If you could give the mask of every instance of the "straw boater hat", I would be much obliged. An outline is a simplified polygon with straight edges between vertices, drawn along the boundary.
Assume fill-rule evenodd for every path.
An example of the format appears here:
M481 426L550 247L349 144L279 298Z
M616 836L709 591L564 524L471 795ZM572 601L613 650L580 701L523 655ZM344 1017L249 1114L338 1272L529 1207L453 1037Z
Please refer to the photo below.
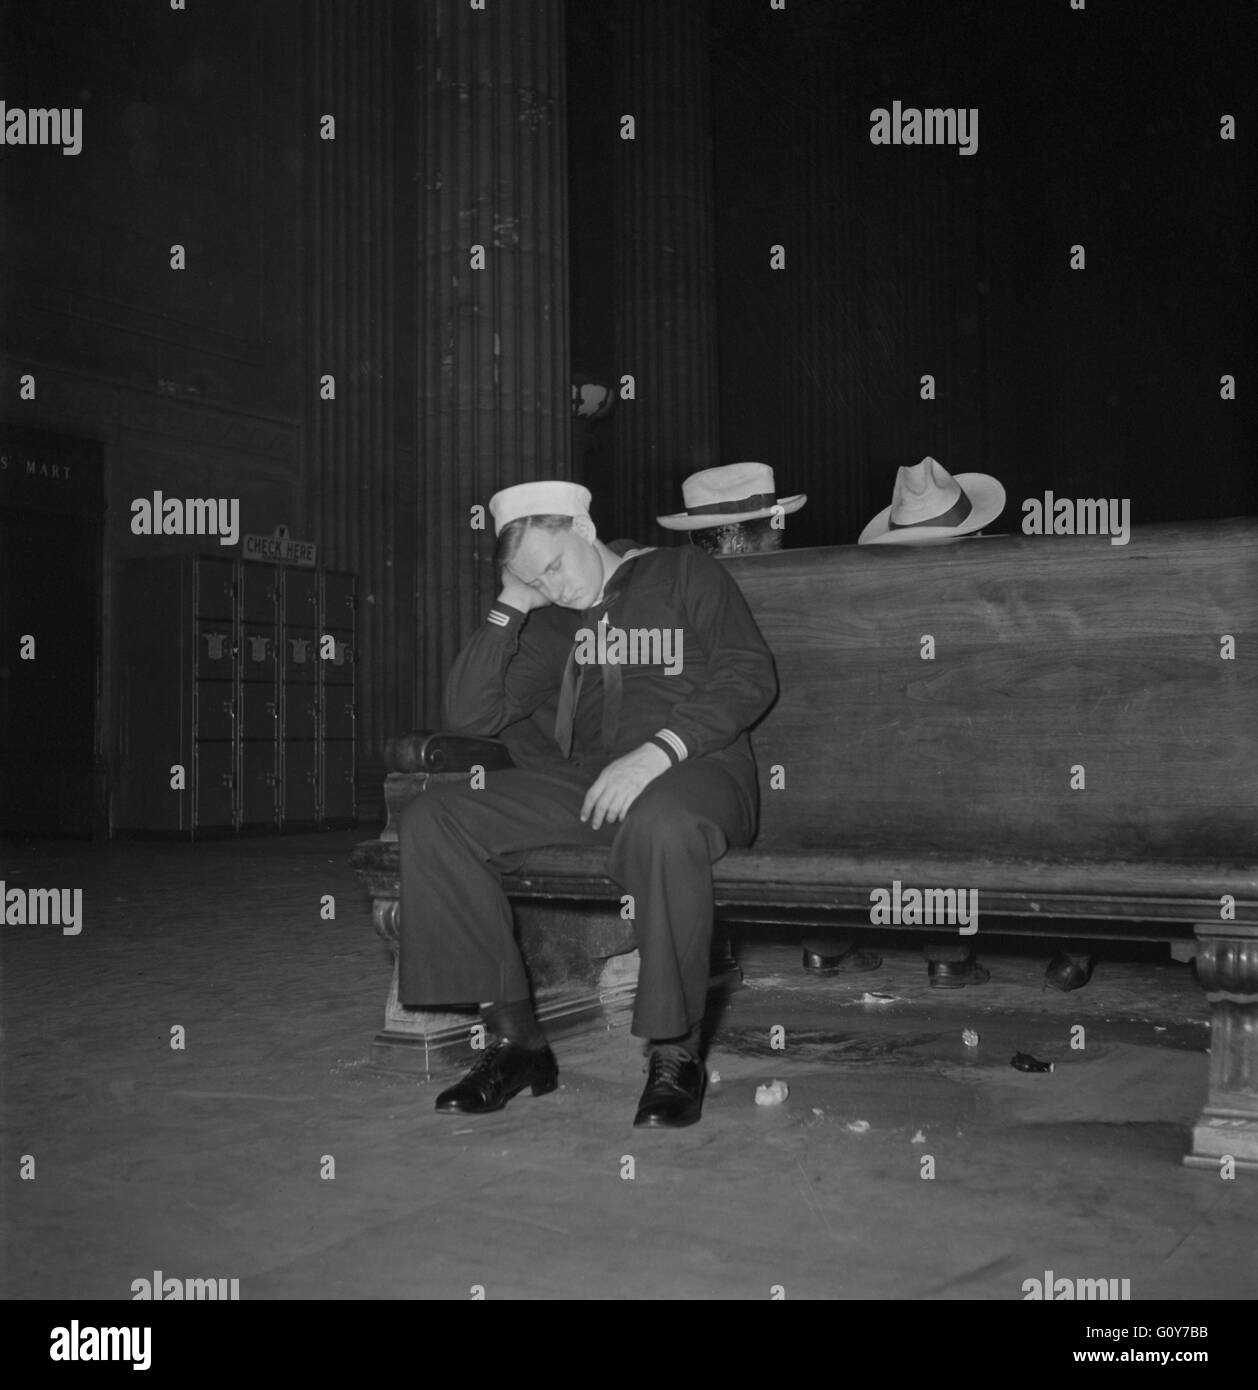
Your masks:
M915 466L898 468L892 503L867 524L859 536L858 544L932 545L945 543L978 531L993 522L1004 509L1006 494L1001 482L983 473L965 473L953 477L932 457L928 456Z
M703 470L687 477L682 484L685 512L656 517L659 525L672 530L694 530L765 518L772 515L779 509L786 514L795 512L806 503L806 494L778 498L772 467L758 462L739 462Z
M491 497L489 507L497 535L512 521L529 516L550 514L571 516L588 515L593 496L584 486L562 481L549 480L515 485L498 492Z

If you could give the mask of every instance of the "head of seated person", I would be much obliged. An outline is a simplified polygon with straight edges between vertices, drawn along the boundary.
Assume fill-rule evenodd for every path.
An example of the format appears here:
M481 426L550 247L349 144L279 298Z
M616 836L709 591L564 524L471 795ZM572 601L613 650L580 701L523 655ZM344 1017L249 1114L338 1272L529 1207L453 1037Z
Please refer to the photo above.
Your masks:
M751 520L699 528L689 531L689 537L692 544L710 554L723 556L769 552L781 549L783 530L781 526L774 527L772 516Z

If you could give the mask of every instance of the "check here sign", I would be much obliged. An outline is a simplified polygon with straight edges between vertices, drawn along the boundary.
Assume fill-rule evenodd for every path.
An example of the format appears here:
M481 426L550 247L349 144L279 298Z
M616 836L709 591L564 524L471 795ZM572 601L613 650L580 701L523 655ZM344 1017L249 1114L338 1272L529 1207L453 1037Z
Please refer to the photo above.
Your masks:
M248 534L243 537L243 559L248 560L290 564L303 567L315 567L317 548L314 542L293 539L288 534L286 528L278 527L272 536Z

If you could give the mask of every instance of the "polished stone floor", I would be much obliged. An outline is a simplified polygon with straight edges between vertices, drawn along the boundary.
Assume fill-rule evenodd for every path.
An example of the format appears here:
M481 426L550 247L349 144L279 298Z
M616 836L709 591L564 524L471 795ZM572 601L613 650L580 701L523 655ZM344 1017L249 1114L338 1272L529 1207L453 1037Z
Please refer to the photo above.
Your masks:
M5 1298L128 1298L137 1278L239 1278L241 1299L467 1298L478 1284L489 1298L769 1298L776 1285L790 1298L1021 1299L1024 1281L1044 1275L1129 1279L1132 1299L1230 1300L1258 1296L1258 1189L1249 1174L1230 1182L1179 1163L1206 1090L1206 1003L1190 969L1154 947L1102 962L1089 987L1070 996L1042 989L1043 951L985 950L991 983L948 993L929 989L920 953L897 946L872 975L806 977L793 936L744 936L738 949L747 980L718 1017L704 1121L687 1131L635 1131L629 1123L642 1081L642 1051L622 1022L596 1034L556 1039L561 1090L479 1119L434 1114L431 1100L442 1084L373 1068L366 1059L381 1016L390 967L346 855L365 832L197 845L41 843L3 846L0 873L9 887L82 888L83 931L14 925L3 928L2 1284ZM756 1086L780 1078L791 1090L781 1106L756 1106ZM1009 1066L1015 1051L1056 1063L1052 1073L1024 1074Z

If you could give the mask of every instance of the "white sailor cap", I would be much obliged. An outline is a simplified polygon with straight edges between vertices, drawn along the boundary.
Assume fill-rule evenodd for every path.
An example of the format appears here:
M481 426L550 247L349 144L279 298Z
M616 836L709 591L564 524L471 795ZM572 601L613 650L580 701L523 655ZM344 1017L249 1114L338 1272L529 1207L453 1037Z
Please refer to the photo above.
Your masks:
M490 498L489 509L495 524L495 535L499 534L510 522L523 517L548 514L572 516L588 515L592 497L590 491L581 485L555 480L549 480L514 485L498 492Z

